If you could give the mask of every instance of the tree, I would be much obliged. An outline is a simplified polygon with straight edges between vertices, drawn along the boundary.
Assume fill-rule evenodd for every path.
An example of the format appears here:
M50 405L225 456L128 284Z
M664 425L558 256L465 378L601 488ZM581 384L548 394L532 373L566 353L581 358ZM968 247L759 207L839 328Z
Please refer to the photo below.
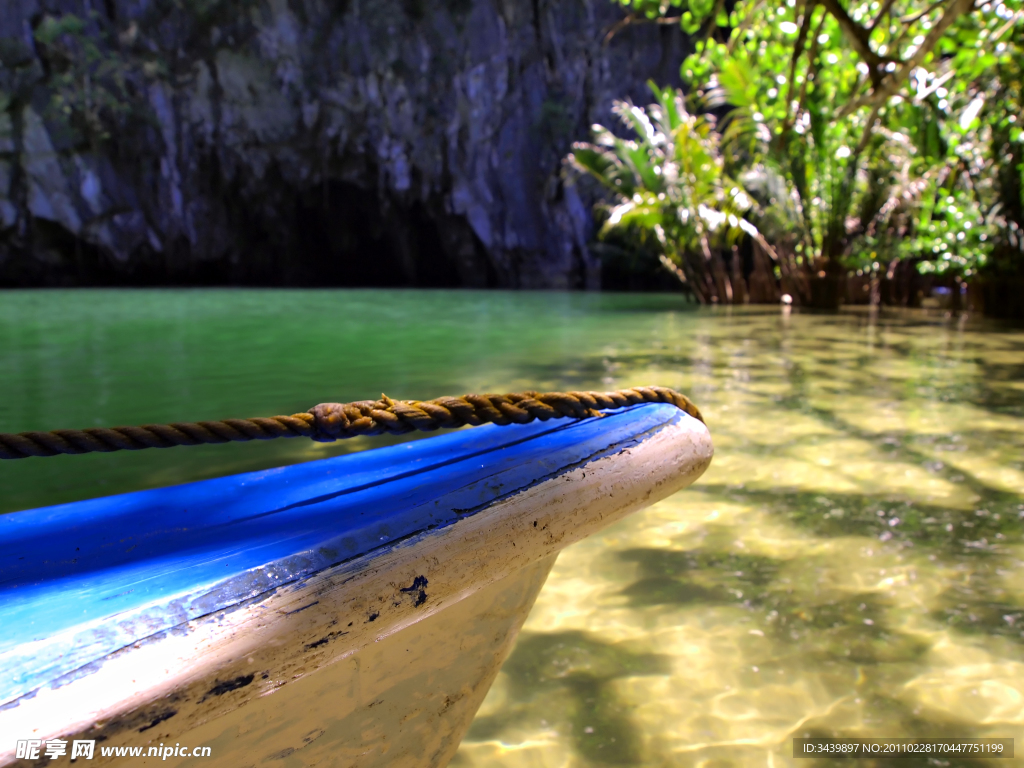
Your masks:
M848 270L912 259L929 269L969 275L987 265L1022 264L1021 135L1016 115L1021 114L1021 0L856 0L845 6L837 0L788 0L778 6L759 0L741 2L728 14L724 0L674 0L678 13L648 0L622 0L631 11L628 24L652 18L675 20L699 39L696 53L683 62L682 75L708 108L728 110L719 125L726 154L747 170L730 169L751 186L765 215L758 222L769 239L784 239L789 232L805 275L839 279ZM988 262L989 253L1009 254Z
M621 139L602 125L594 125L594 143L575 143L567 160L571 167L596 179L617 201L608 210L601 234L614 230L632 230L642 238L655 237L660 247L662 263L695 293L702 303L734 301L737 285L735 265L731 276L720 253L744 232L759 242L768 252L772 250L745 216L753 203L740 186L726 174L713 119L691 115L680 92L650 84L656 102L645 109L626 102L617 102L614 109L624 125L632 131L636 139Z

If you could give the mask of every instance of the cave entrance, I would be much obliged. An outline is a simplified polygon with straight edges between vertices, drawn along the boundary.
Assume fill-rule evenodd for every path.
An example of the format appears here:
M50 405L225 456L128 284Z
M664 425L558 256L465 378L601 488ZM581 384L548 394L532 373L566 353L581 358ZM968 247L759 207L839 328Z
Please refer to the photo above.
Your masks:
M462 283L456 263L443 246L437 222L427 205L415 200L409 207L382 201L376 193L349 183L335 180L298 194L296 201L293 231L290 238L293 247L287 249L281 269L286 282L290 285L356 287L458 287Z

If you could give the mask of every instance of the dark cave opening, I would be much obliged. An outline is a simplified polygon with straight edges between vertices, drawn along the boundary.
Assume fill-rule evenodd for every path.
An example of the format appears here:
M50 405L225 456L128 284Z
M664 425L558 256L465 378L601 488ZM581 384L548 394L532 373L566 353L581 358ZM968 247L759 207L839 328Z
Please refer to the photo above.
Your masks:
M342 181L333 180L296 196L290 242L280 255L279 272L283 282L292 285L310 286L323 285L351 287L456 287L462 285L457 265L444 246L436 219L422 202L414 201L408 207L381 200L376 193Z
M473 273L487 258L478 248L458 262L453 254L468 237L477 245L469 230L445 215L439 201L404 203L382 200L376 192L343 181L335 180L300 191L281 192L276 203L262 208L246 201L238 189L229 188L221 190L222 211L226 214L225 245L219 256L213 253L197 254L185 237L178 237L158 253L144 243L125 263L48 220L30 220L31 236L20 251L12 248L7 258L0 258L0 287L63 286L154 286L401 287L446 288L478 283Z

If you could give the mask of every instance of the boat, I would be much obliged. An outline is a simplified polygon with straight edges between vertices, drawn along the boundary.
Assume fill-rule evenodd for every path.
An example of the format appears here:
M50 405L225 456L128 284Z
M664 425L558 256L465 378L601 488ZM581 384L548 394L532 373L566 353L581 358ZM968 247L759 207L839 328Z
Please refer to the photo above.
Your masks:
M113 763L184 765L446 766L498 672L561 549L694 482L709 465L714 450L706 425L672 404L644 403L583 419L482 426L325 460L2 515L0 518L0 765L42 765L75 757L97 765Z

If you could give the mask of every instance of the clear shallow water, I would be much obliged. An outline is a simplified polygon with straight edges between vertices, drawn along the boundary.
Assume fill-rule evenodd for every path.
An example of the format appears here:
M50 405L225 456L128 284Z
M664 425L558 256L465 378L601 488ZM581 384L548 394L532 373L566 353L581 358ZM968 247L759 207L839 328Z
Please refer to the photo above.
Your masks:
M664 384L690 394L706 415L716 442L716 461L698 485L564 552L453 766L813 766L792 760L792 736L1010 736L1024 750L1024 332L935 314L787 316L775 311L694 311L672 296L420 292L90 291L0 293L0 431L292 413L322 401L375 397L426 398L449 393ZM327 446L297 440L0 463L0 512L300 461L381 444L361 439Z

